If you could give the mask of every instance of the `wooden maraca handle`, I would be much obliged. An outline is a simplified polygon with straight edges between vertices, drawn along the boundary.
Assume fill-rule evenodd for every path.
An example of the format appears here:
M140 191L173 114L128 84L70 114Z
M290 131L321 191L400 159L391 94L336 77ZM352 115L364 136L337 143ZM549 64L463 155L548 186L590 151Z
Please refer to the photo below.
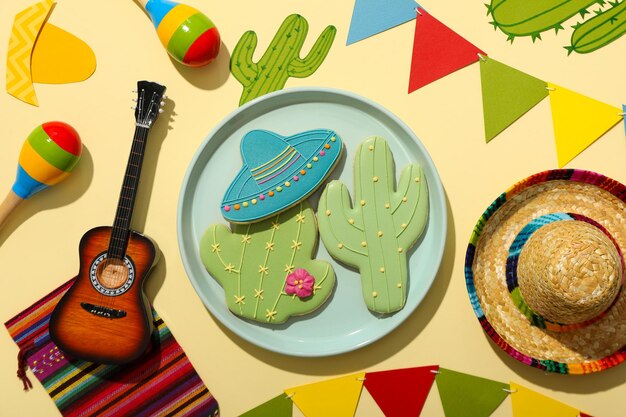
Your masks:
M11 190L7 195L4 201L0 205L0 228L1 230L5 222L8 217L16 207L20 205L24 200Z

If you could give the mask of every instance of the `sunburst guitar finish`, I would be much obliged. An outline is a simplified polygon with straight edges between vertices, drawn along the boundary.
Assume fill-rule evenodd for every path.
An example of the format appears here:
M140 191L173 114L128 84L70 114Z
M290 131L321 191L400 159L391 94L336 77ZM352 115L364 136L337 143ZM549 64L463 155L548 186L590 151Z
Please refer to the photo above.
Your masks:
M152 240L136 232L131 232L124 261L106 259L112 228L104 226L92 229L83 236L80 243L80 269L76 281L60 301L52 314L50 322L50 334L59 348L70 355L94 362L111 364L124 363L136 359L147 349L152 329L152 322L150 306L143 290L145 280L157 259L157 249Z

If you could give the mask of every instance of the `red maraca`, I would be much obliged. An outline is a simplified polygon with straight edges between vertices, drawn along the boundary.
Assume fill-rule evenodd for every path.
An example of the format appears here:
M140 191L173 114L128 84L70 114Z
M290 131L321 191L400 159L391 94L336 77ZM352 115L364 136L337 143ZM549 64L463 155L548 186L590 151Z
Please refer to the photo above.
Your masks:
M19 157L16 180L4 201L0 206L0 228L12 211L23 201L38 192L65 179L79 161L82 150L82 144L79 136L75 129L63 122L47 122L34 129L24 143Z

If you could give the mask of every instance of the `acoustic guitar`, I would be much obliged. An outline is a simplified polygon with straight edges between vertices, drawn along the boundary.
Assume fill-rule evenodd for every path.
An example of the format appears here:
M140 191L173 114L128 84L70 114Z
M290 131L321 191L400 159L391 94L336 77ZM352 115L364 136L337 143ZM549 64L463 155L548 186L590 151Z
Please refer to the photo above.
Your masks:
M71 356L92 362L108 364L123 364L138 358L146 351L153 328L151 310L143 289L145 280L157 260L158 249L151 239L130 229L130 225L149 131L162 110L165 87L154 82L138 81L135 114L135 133L113 225L93 228L83 235L79 245L80 267L76 280L54 309L49 324L50 337L59 348Z

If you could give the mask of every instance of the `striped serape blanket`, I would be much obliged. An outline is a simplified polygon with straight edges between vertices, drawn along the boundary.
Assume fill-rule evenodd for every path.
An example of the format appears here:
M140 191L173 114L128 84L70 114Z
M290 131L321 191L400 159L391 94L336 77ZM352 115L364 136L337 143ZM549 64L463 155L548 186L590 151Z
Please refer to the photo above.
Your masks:
M25 373L27 364L53 400L63 416L134 416L188 416L219 417L218 405L164 322L153 309L154 329L150 350L136 361L125 365L104 365L78 360L65 356L50 339L48 328L50 314L59 300L72 284L70 280L4 324L20 349L18 375L24 383L24 390L32 386Z

